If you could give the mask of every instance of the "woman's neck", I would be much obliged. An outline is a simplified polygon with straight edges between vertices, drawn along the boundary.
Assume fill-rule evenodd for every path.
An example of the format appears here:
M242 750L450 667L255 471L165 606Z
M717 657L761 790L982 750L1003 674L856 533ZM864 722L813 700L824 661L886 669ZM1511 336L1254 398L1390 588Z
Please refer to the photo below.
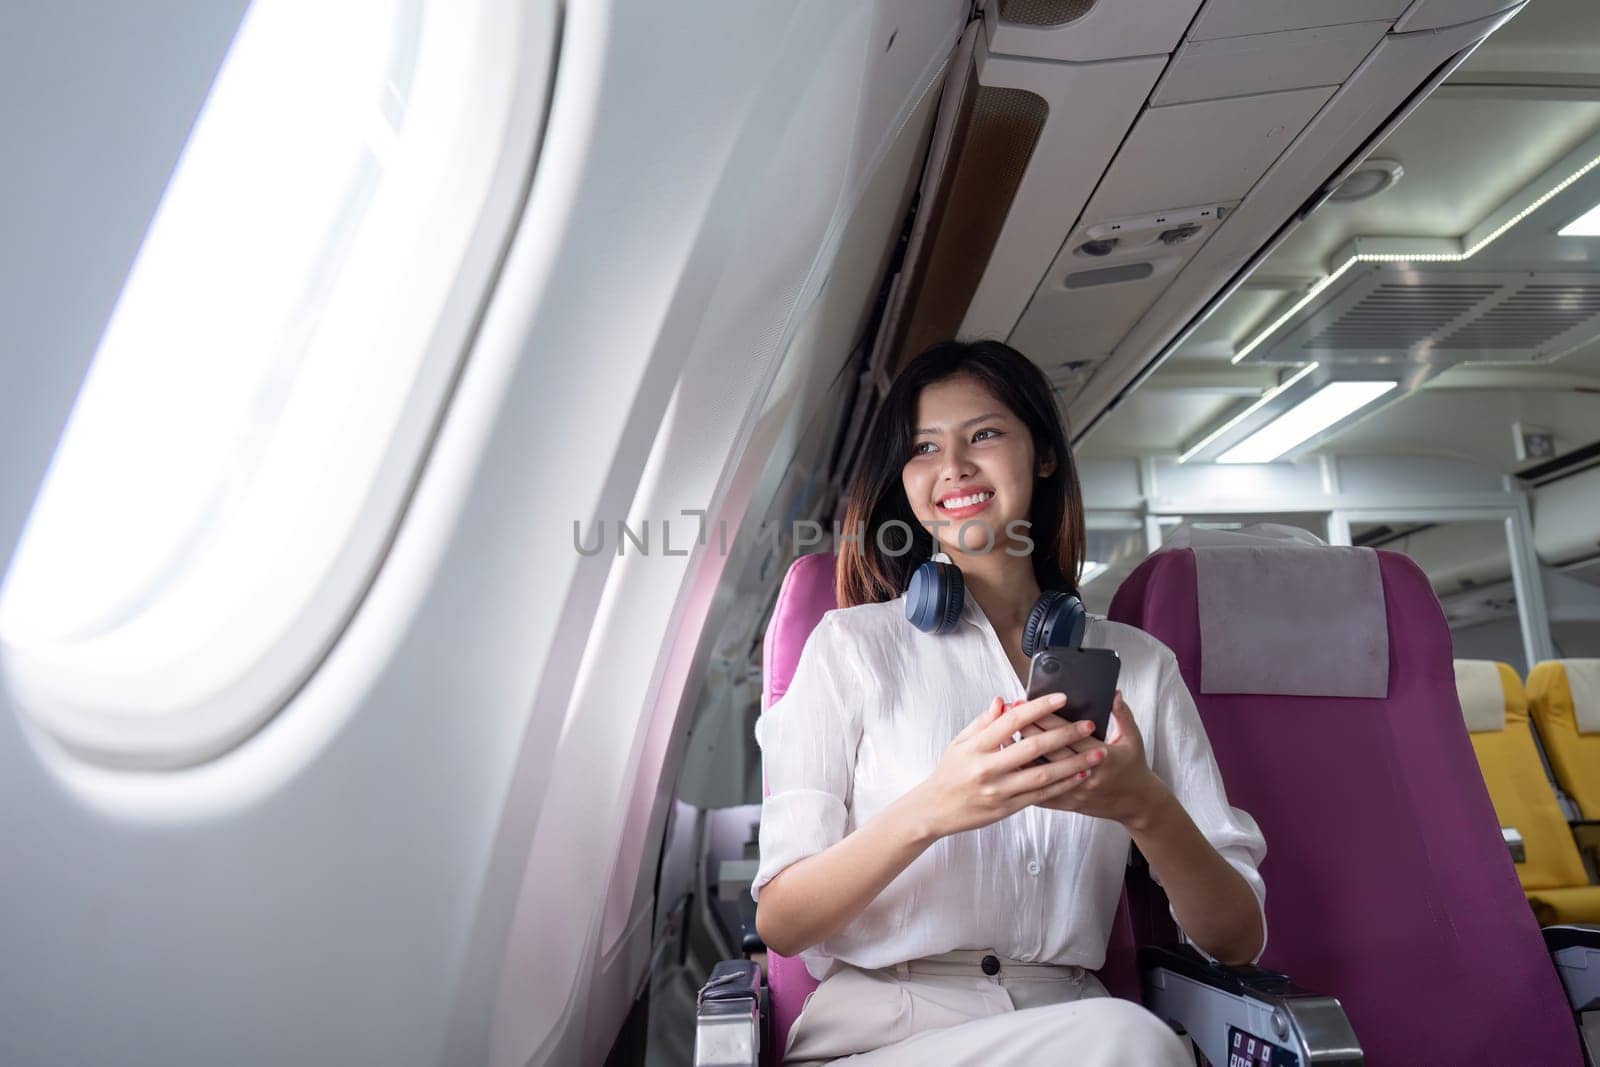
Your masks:
M1031 556L1011 556L999 550L983 555L966 555L955 557L961 570L964 583L991 624L1001 631L1021 630L1033 606L1041 594L1033 569Z

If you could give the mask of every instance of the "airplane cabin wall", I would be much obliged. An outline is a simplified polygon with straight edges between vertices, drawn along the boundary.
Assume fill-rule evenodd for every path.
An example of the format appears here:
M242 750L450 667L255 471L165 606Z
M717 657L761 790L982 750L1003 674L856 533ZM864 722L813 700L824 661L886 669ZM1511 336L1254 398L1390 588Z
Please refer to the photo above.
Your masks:
M574 550L572 519L661 519L660 508L713 507L738 518L747 502L729 488L767 460L742 454L782 357L843 359L874 288L857 284L883 262L921 156L905 146L926 130L935 79L963 24L966 0L700 7L622 0L565 7L550 120L527 205L444 419L376 580L332 652L293 701L239 748L189 771L130 773L76 765L40 737L0 688L0 797L9 857L1 867L0 1061L8 1063L585 1063L603 1056L643 975L651 925L635 889L653 874L663 809L659 776L721 562L707 558L585 556ZM8 263L34 273L7 286L5 309L15 345L0 393L0 542L9 552L133 253L244 4L177 7L36 6L0 45L0 85L33 107L0 117L5 141L28 147L7 178Z

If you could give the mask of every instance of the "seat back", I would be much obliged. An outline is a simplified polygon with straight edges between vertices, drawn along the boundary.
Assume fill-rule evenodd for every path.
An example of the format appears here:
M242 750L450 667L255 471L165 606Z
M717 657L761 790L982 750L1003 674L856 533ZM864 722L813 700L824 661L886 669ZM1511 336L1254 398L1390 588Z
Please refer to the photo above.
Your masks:
M1582 1064L1582 1057L1560 985L1516 877L1463 725L1454 685L1449 631L1427 579L1409 558L1379 551L1378 570L1387 621L1388 695L1380 697L1205 693L1200 674L1202 636L1194 549L1158 552L1133 572L1113 599L1110 617L1142 628L1171 647L1195 700L1232 802L1255 816L1269 845L1263 865L1269 933L1263 965L1290 973L1298 984L1339 997L1371 1065L1429 1062L1490 1066L1511 1063ZM1316 612L1315 600L1297 610Z
M835 592L836 557L831 551L797 557L784 577L763 641L763 714L787 691L807 638L826 612L837 607ZM771 1062L778 1065L791 1027L818 983L800 959L785 957L769 950L767 957L767 975L774 1050ZM1114 921L1105 967L1099 973L1100 979L1112 994L1137 1001L1140 995L1136 963L1135 926L1126 891ZM1164 908L1150 907L1149 927L1159 933L1168 919ZM767 794L766 776L763 769L763 796Z
M1532 668L1527 681L1528 707L1548 755L1557 782L1577 804L1584 819L1600 819L1600 711L1600 660L1568 660L1545 661Z
M791 682L807 638L826 612L837 607L835 592L835 556L830 551L797 557L784 577L763 641L762 685L762 714L782 697ZM779 1064L789 1031L807 999L819 984L800 960L767 951L767 977L774 1048L770 1063ZM763 797L769 792L763 767Z
M1509 663L1458 659L1454 664L1458 696L1477 760L1500 825L1516 829L1524 841L1525 861L1514 865L1525 891L1586 885L1588 880L1577 848L1548 781L1528 723L1528 708L1521 681Z

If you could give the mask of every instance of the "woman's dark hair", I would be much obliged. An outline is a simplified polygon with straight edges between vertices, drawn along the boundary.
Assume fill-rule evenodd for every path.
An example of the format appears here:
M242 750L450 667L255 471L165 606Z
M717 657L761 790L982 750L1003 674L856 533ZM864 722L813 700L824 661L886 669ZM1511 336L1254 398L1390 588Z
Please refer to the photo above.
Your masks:
M924 387L962 374L977 380L1029 428L1037 458L1056 457L1051 475L1035 479L1028 519L1035 576L1041 589L1075 589L1084 561L1086 540L1080 483L1051 385L1041 370L1018 351L997 340L936 343L909 362L894 380L871 426L847 493L836 574L836 598L840 608L889 600L903 593L914 570L935 552L934 536L918 521L903 490L902 471L912 454L918 399ZM878 546L878 529L897 519L912 532L911 547L896 556ZM895 552L905 543L904 534L894 530L883 537L886 545ZM857 540L843 539L860 531L865 534Z

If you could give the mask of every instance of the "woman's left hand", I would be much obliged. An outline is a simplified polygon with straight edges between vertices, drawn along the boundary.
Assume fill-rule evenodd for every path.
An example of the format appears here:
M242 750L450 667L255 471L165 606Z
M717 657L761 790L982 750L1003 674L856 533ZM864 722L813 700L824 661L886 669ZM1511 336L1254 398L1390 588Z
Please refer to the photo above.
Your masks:
M1115 694L1108 742L1102 742L1091 736L1054 751L1047 757L1053 761L1099 750L1099 761L1079 776L1084 778L1079 786L1050 801L1042 802L1037 806L1126 822L1151 811L1168 791L1164 783L1150 770L1145 757L1142 736L1119 690ZM1066 721L1055 715L1049 715L1022 730L1024 737L1052 728L1068 725Z

